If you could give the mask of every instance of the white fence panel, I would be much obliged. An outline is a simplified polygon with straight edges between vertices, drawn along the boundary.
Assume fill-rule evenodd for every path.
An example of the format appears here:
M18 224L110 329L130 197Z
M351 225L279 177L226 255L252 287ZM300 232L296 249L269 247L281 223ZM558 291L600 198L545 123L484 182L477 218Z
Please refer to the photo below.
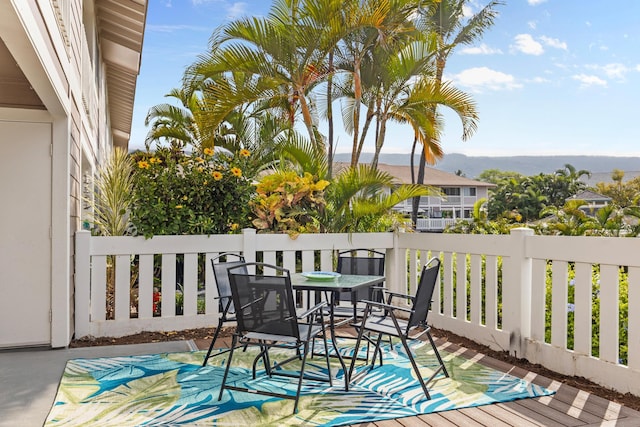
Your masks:
M92 237L86 232L78 232L76 239L75 336L121 336L147 330L177 330L216 325L219 311L216 286L209 259L224 251L242 253L248 262L260 261L283 266L293 272L335 269L336 251L359 248L375 248L386 253L386 287L394 291L415 294L422 266L434 255L442 260L440 284L435 291L429 321L431 325L469 338L494 349L503 350L567 375L579 375L621 391L640 395L640 260L637 256L640 240L631 238L567 237L533 236L530 229L517 229L510 235L468 235L416 233L316 234L299 236L294 241L286 235L256 234L255 230L245 230L239 235L193 236L158 236L151 239L127 237ZM183 294L182 314L176 312L176 289ZM598 308L600 323L592 328L593 306ZM600 341L596 352L591 348L596 338ZM308 304L306 295L302 295L302 304ZM622 299L628 299L628 305L621 306ZM107 314L107 305L116 309Z

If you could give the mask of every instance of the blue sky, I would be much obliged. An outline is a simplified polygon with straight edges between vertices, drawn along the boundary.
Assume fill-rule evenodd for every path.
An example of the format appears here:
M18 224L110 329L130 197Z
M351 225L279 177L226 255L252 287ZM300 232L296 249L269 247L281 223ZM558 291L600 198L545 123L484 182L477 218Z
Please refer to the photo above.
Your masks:
M577 155L640 156L640 106L640 0L506 0L494 25L477 45L458 48L448 62L444 75L459 88L473 95L478 107L480 118L477 132L466 142L461 142L461 128L456 116L445 113L446 123L442 143L445 152L481 156L568 154ZM185 68L207 49L207 43L213 29L232 19L246 15L266 15L271 4L270 0L149 0L141 70L138 80L130 148L142 148L147 130L144 126L144 118L150 107L167 101L164 95L179 84ZM383 151L390 153L409 152L412 140L410 130L396 127L388 132ZM338 138L338 152L350 150L349 138L345 133ZM487 4L486 0L469 1L472 12Z

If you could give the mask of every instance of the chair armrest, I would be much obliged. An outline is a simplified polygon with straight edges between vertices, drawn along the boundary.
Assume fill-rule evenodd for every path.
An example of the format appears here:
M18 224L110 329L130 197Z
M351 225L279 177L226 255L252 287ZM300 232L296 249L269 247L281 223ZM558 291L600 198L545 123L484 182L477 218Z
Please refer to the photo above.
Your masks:
M403 307L396 306L389 304L366 300L362 300L361 302L366 303L368 307L369 306L374 306L382 309L389 310L398 310L402 311L409 312L409 313L413 311L412 309Z
M324 307L328 305L326 301L322 301L306 311L297 315L298 319L301 319L307 317L312 314L320 310Z
M395 297L400 298L409 299L413 301L415 298L415 297L408 294L398 293L396 292L386 291L385 294L393 298Z
M264 299L265 298L261 298L263 297L256 299L242 306L241 309L244 310L244 309L257 303Z

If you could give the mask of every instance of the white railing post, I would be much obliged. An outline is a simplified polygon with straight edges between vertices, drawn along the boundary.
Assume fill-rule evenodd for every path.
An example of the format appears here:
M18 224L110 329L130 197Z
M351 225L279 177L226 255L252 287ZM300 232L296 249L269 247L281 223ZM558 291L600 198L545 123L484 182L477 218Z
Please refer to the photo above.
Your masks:
M257 234L255 229L250 228L246 228L242 230L243 239L242 242L242 252L246 262L255 262L256 258L257 247L256 238Z
M393 238L393 248L387 249L385 264L385 272L386 280L385 287L392 292L407 293L406 258L406 252L399 247L399 233L395 232Z
M75 337L83 337L89 335L90 331L90 279L91 275L90 270L90 262L91 232L84 230L78 230L75 235L75 271L74 282L75 308L74 312L75 316Z
M534 230L525 227L512 229L508 263L502 283L502 294L503 330L510 334L509 354L518 357L524 357L526 340L531 334L531 283L532 259L526 256L526 237L534 235Z

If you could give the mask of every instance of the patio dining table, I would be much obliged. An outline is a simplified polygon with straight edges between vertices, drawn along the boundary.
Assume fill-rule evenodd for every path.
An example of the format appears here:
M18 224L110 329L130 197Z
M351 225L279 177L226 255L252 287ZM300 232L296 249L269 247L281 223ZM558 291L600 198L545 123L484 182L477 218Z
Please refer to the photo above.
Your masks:
M351 275L345 274L339 275L331 280L321 280L323 281L309 279L301 273L291 274L291 282L294 290L305 291L318 292L327 296L330 318L329 326L332 345L343 370L345 385L345 390L348 391L350 379L348 370L345 364L344 359L339 350L336 332L336 323L334 315L334 298L338 293L349 292L353 293L364 288L370 288L374 286L382 284L385 280L385 276L359 275ZM356 310L354 306L354 319L356 314ZM340 324L345 323L342 320Z

